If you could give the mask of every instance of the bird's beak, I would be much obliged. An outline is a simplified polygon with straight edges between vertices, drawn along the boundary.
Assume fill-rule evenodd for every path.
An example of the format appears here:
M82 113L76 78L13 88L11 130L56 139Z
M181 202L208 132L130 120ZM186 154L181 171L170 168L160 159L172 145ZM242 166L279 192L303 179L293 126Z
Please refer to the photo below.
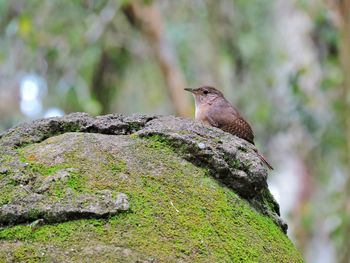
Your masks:
M192 93L194 93L194 90L189 88L187 88L183 89Z

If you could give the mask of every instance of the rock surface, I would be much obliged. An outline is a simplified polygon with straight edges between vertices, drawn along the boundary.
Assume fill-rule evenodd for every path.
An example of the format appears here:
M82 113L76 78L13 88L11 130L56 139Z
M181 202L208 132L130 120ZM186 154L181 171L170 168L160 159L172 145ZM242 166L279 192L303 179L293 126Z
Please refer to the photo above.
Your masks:
M0 135L0 189L0 260L10 261L23 260L62 262L92 260L112 261L117 257L122 262L228 262L303 262L300 256L285 234L286 224L279 218L279 207L266 187L267 172L257 156L253 145L218 129L202 125L191 120L169 116L113 115L94 117L81 113L75 113L64 117L39 120L28 124L22 124Z

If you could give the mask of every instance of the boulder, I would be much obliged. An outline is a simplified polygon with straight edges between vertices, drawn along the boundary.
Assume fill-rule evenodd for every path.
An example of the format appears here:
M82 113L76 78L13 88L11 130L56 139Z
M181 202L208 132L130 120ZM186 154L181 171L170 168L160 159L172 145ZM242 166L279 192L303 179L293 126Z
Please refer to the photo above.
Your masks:
M303 262L301 256L286 235L287 225L280 217L278 204L267 189L267 171L257 156L254 146L239 138L212 127L205 126L192 120L170 116L120 115L109 115L93 117L83 113L75 113L63 117L44 119L22 124L0 135L0 261L91 262Z

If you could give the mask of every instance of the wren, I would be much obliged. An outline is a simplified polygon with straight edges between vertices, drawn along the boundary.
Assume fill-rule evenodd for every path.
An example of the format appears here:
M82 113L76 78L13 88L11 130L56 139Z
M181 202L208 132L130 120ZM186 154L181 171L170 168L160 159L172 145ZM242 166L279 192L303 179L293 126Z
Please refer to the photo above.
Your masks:
M195 89L186 88L185 90L190 92L193 94L195 101L195 119L203 123L211 126L216 127L226 132L230 133L243 139L254 145L254 134L251 127L246 120L243 119L237 109L227 101L222 93L218 90L213 87L207 86L203 86ZM257 150L256 153L260 159L269 169L273 170L273 168L261 154Z

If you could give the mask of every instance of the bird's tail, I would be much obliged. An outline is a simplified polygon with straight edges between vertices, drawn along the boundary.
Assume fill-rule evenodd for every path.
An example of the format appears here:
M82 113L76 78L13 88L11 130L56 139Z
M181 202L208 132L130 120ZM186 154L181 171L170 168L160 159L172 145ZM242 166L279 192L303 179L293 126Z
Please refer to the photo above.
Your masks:
M261 155L257 150L256 152L261 161L271 170L273 170L273 168L265 158L263 155Z

